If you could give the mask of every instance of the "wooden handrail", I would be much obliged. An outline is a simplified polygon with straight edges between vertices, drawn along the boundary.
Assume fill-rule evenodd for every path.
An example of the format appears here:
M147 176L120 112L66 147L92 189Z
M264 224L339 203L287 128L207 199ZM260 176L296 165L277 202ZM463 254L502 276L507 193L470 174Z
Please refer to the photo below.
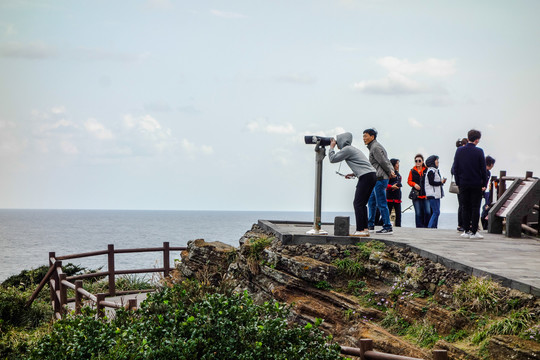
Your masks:
M153 291L154 290L146 290L126 291L116 292L116 288L115 279L116 275L147 273L162 272L164 276L168 276L171 269L170 264L170 251L182 251L187 249L187 247L171 247L168 242L164 242L162 247L127 249L114 249L114 245L109 245L107 250L59 256L54 252L49 252L49 270L26 304L30 306L47 282L49 282L51 298L53 305L53 309L56 318L61 318L62 313L65 311L64 306L68 303L67 294L67 288L75 290L75 311L79 314L83 296L96 304L98 312L98 316L103 316L105 307L121 308L124 305L104 300L106 295L113 296L116 294L129 294ZM127 270L116 270L115 265L115 254L126 253L137 253L140 252L163 252L164 267L158 268L134 269ZM108 255L108 271L76 275L67 277L62 268L62 260L72 259L86 257L97 256L99 255ZM82 279L100 277L104 277L109 276L109 293L93 295L82 287Z
M341 353L347 355L359 356L361 360L422 360L422 359L404 356L385 353L379 352L373 350L373 339L360 339L359 344L360 348L355 348L351 347L341 346ZM446 350L433 350L434 360L449 360L448 355Z

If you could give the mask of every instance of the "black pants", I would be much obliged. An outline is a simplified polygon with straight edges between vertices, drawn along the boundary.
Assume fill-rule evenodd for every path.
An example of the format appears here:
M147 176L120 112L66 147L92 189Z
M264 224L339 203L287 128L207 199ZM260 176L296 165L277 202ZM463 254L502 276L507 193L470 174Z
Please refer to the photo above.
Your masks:
M462 203L463 218L462 218L465 231L470 231L474 234L478 231L478 227L480 215L480 210L482 198L482 187L459 187Z
M458 203L458 227L463 228L463 214L462 201L462 197L460 192L458 195L457 193Z
M354 209L355 213L356 223L356 230L361 231L368 228L368 219L367 204L373 189L377 180L375 172L371 172L359 177L358 182L356 188L353 204Z
M392 211L393 208L395 212L395 221L394 226L397 227L401 227L401 203L393 202L387 202L387 203L389 210L390 215Z

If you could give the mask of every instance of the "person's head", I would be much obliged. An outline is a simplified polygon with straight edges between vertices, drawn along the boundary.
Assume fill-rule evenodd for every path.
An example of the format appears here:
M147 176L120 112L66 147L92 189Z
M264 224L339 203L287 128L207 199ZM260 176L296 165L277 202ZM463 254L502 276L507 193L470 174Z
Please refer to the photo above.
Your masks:
M487 170L491 170L494 166L496 160L492 157L489 154L486 158L486 166Z
M463 139L458 139L456 142L456 147L458 148L467 144L468 143L468 139L466 138L461 138Z
M471 129L468 133L468 141L472 143L474 143L480 140L481 136L481 132L477 130L473 129Z
M439 157L436 155L432 155L428 157L425 162L426 164L426 166L431 167L438 168L439 164Z
M395 171L399 171L399 159L392 158L391 160L390 158L390 161L393 166L395 170Z
M344 132L346 133L338 134L336 137L336 144L338 148L338 149L342 149L346 146L348 146L352 144L352 142L353 138L351 133L349 132Z
M375 129L371 128L369 129L364 130L363 135L363 139L365 144L367 145L377 138L377 132Z
M424 160L424 158L422 154L417 154L415 157L415 166L419 168L423 166Z

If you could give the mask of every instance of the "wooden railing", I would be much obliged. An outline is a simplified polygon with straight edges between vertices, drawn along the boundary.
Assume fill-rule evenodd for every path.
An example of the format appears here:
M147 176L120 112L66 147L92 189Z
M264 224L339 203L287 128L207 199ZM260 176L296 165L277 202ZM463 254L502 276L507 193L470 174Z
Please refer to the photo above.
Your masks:
M359 342L359 348L341 346L341 353L346 355L350 355L360 357L361 360L422 360L422 359L379 352L373 350L373 341L370 339L361 339ZM446 350L433 350L433 360L449 360L449 358Z
M116 291L116 275L152 273L160 272L165 277L169 276L171 270L170 263L170 251L182 251L188 249L185 247L170 247L169 242L164 242L163 247L153 248L121 249L115 249L113 244L108 245L107 250L60 256L56 256L55 252L49 252L49 270L27 302L29 307L46 284L49 283L51 300L55 317L59 320L66 311L66 305L70 302L75 302L75 312L80 313L84 298L96 305L98 316L103 316L105 307L114 308L132 308L136 307L136 303L135 299L130 300L126 305L104 300L108 296L112 296L148 292L154 290L138 290ZM141 253L144 252L163 252L163 268L152 268L125 270L116 270L115 263L115 254L128 253ZM90 257L102 255L107 255L108 259L108 270L104 272L98 272L72 276L67 276L62 269L62 260ZM82 279L101 277L108 276L108 293L92 294L84 289ZM71 299L67 299L67 289L69 288L75 291L75 297Z

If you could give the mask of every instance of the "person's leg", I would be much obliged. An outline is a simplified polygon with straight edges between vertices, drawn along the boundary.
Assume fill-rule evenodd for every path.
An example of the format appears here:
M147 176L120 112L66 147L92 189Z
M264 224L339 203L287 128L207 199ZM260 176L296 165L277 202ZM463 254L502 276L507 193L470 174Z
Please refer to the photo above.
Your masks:
M417 199L412 201L413 203L415 214L415 224L416 228L422 228L423 226L423 207L421 203L421 199Z
M458 204L458 229L463 229L463 214L462 203L461 194L459 193L457 194Z
M438 222L438 218L440 214L440 199L429 199L430 207L432 211L432 213L428 226L430 228L437 228Z
M460 187L460 192L462 203L461 201L462 207L462 213L463 217L462 217L464 232L468 232L471 231L472 209L472 189L467 187Z
M373 189L376 180L376 176L372 172L362 176L358 180L353 205L355 210L356 226L356 231L362 231L368 227L367 204Z
M394 203L395 219L395 227L401 227L401 203Z
M482 188L473 188L471 196L471 231L474 235L478 230L480 215L480 210L482 199Z
M375 224L376 207L377 209L376 202L375 189L373 189L368 200L368 211L369 209L368 218L368 227L370 228L374 228Z
M390 220L389 211L387 205L386 193L386 189L388 184L388 179L380 180L376 182L375 189L375 194L377 207L381 215L381 218L383 222L383 229L391 229L392 227Z
M424 209L424 227L428 228L429 221L431 217L431 209L430 204L427 198L425 199L423 199Z

